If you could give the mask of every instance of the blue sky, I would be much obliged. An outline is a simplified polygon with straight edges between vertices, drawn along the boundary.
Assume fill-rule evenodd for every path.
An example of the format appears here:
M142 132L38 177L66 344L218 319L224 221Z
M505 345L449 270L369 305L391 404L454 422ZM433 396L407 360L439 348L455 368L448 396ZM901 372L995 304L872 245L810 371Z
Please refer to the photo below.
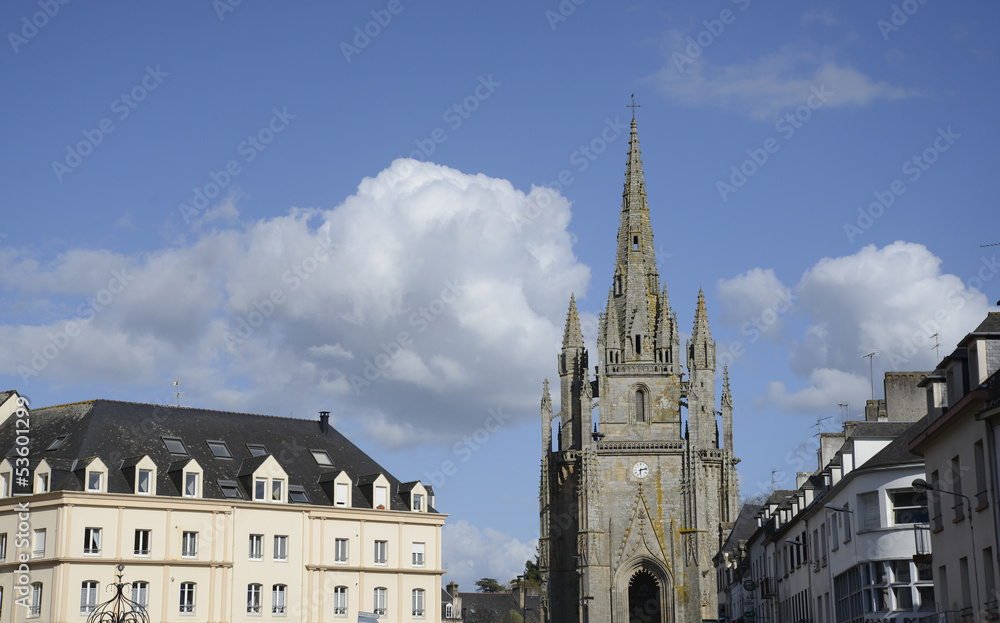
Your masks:
M876 396L884 370L927 369L935 365L934 332L945 354L1000 298L996 253L1000 242L993 184L998 153L996 3L984 2L762 2L758 0L659 3L551 2L462 3L401 0L354 3L89 3L4 2L0 51L3 219L0 229L0 385L20 390L37 406L98 398L171 403L176 380L187 405L304 417L330 409L338 426L398 477L435 483L440 509L449 514L444 555L450 574L465 589L483 575L509 579L522 567L536 540L541 379L552 379L570 293L575 291L590 343L610 285L630 119L629 98L633 92L660 273L682 326L689 334L699 287L704 288L720 362L730 363L742 491L747 496L813 466L812 434L838 426L842 402L857 417L870 393L867 352L875 348Z

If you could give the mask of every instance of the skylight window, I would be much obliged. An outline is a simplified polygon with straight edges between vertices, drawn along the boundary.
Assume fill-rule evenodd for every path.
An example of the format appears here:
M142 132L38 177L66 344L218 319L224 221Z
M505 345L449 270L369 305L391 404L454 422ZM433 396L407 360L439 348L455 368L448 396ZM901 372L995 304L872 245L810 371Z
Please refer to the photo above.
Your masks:
M56 450L61 447L61 446L68 437L68 434L63 434L55 438L45 450L46 451L52 451Z
M223 494L226 498L237 499L243 499L243 495L237 482L228 480L218 480L218 484Z
M327 451L323 450L317 450L315 449L310 451L314 458L319 465L328 466L333 466L333 463Z
M289 485L288 492L290 502L299 503L307 503L310 502L303 486L299 485Z
M247 444L247 448L249 451L252 457L266 456L268 452L265 446L261 444Z
M172 454L188 455L188 452L184 443L179 437L161 437L168 450Z
M233 458L226 443L222 441L207 440L206 442L213 454L217 458Z

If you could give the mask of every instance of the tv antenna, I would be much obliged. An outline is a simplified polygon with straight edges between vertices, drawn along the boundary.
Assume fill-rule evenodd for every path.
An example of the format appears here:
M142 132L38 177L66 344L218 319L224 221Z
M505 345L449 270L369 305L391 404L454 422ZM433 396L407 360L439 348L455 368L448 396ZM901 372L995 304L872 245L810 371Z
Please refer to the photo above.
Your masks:
M869 358L870 364L870 372L871 392L872 400L875 400L874 396L873 365L873 357L879 355L878 350L873 350L868 353L862 356L861 358Z
M936 362L940 361L939 349L940 345L939 338L939 333L935 332L931 337L935 339L935 344L933 347L936 352Z
M820 437L822 432L821 427L821 423L826 420L833 419L833 415L817 419L815 425L817 429L817 432L815 436Z
M773 469L771 471L771 492L772 494L775 490L775 481L774 477L775 473L779 473L779 472L783 473L783 470Z
M845 402L841 402L843 403L838 403L838 406L841 410L842 423L845 424L849 416L849 403Z
M175 388L179 388L175 391L176 405L178 407L180 407L180 396L182 392L179 389L180 383L179 381L175 381L174 380L173 385Z

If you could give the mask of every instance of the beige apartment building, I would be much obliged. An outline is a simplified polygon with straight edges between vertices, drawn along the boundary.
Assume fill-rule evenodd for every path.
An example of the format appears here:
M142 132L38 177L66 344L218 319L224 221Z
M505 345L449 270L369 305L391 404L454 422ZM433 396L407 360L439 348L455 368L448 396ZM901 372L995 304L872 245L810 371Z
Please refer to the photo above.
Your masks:
M113 596L117 565L124 565L125 596L145 608L151 622L246 622L440 621L441 537L445 516L434 509L434 491L418 482L400 482L328 424L329 413L321 413L318 421L101 400L28 410L16 392L0 393L0 448L6 453L0 464L0 622L82 622Z

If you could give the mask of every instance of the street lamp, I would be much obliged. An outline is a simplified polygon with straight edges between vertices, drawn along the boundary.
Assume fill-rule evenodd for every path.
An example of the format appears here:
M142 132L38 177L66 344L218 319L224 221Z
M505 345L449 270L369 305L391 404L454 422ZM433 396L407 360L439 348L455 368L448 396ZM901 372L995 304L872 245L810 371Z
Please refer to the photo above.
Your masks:
M109 600L96 607L87 618L87 623L151 623L145 607L133 601L124 595L125 588L132 583L122 582L124 565L120 563L116 567L118 581L112 583L109 587L115 589L115 595Z
M973 514L973 510L970 498L958 492L946 490L931 485L925 480L920 477L912 481L911 486L916 493L925 493L928 491L936 491L940 493L946 493L963 499L968 503L969 511L968 515L969 519L971 546L976 587L976 598L977 602L973 611L974 615L979 611L980 594L978 574L978 565L976 555L976 547L974 533Z

